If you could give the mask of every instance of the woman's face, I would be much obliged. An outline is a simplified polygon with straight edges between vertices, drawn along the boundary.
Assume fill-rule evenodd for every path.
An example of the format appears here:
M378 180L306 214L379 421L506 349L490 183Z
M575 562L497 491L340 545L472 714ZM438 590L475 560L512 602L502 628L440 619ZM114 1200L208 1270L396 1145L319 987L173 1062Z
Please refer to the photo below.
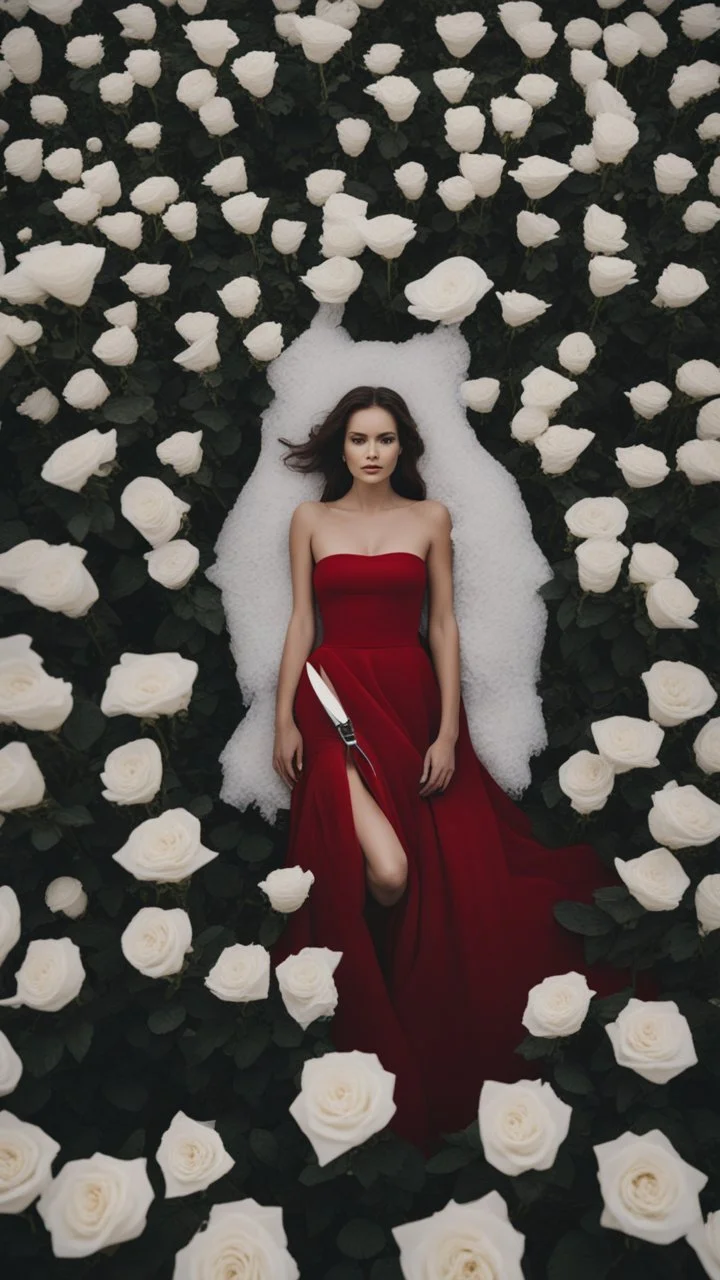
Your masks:
M371 406L353 412L347 423L343 449L348 470L353 477L363 482L376 484L388 478L396 466L401 449L398 432L392 415L385 409L379 406ZM372 465L378 469L371 470Z

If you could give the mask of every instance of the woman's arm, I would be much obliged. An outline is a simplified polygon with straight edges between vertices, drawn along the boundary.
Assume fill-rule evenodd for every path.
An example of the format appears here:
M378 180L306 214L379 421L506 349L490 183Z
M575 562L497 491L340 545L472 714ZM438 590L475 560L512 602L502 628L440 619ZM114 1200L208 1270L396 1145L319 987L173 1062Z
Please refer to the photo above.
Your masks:
M440 689L442 710L438 738L454 743L458 737L460 692L460 665L459 634L453 606L452 549L451 536L452 521L447 507L437 502L433 514L433 534L428 557L429 589L428 645L431 651Z
M293 723L293 704L300 677L306 660L312 648L315 634L315 621L312 588L312 555L310 544L313 521L313 503L303 502L295 510L290 522L289 543L293 599L292 613L289 621L278 675L275 717L275 727Z

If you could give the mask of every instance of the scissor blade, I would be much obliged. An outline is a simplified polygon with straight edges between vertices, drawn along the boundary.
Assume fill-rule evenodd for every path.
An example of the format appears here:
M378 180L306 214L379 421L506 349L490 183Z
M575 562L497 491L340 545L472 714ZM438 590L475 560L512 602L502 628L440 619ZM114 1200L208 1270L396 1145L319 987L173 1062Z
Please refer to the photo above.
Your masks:
M306 669L310 682L320 701L330 717L336 725L347 722L349 718L342 705L325 681L309 662L306 662Z

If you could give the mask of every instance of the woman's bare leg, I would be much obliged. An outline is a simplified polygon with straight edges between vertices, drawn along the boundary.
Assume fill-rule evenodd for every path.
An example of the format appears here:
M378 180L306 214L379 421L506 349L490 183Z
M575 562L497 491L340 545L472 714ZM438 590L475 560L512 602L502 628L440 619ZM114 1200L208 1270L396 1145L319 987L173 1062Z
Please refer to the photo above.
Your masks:
M391 906L399 900L405 889L407 881L407 858L393 827L365 784L347 748L346 764L353 816L356 832L367 863L367 881L371 894L382 906ZM320 666L320 673L334 693L338 696L324 670Z

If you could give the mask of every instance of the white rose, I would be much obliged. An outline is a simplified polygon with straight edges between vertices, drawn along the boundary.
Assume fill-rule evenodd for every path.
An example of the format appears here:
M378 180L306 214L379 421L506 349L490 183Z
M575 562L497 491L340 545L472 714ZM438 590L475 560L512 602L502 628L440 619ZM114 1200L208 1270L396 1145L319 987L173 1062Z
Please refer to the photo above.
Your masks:
M462 402L475 411L481 413L491 412L495 405L499 396L501 387L498 379L490 377L484 377L462 382L459 389Z
M343 255L335 255L319 265L308 270L300 279L310 290L314 298L320 302L342 304L358 289L363 276L363 270L358 263Z
M37 939L30 942L24 960L16 974L17 990L15 995L0 1001L1 1006L18 1007L22 1005L44 1012L54 1012L63 1008L78 995L85 979L85 972L78 946L69 937Z
M362 228L367 246L374 252L386 260L398 258L407 244L416 236L416 223L409 219L394 213L363 220Z
M694 902L698 919L699 931L704 935L720 927L720 872L704 876L697 885Z
M691 882L678 859L667 848L659 847L648 851L639 857L626 860L615 857L614 864L618 874L634 898L648 911L664 911L676 909Z
M670 390L662 384L655 381L638 384L629 391L623 393L630 401L634 411L644 419L650 420L666 409L671 399L672 394Z
M374 1134L385 1128L397 1109L393 1097L396 1075L383 1068L376 1054L355 1050L344 1053L327 1053L321 1057L305 1060L301 1077L301 1090L289 1108L290 1113L312 1144L320 1166L324 1166L341 1154L363 1143Z
M586 428L573 428L564 424L553 424L533 441L541 458L541 466L544 473L552 475L564 474L570 470L580 455L589 445L595 437L596 433Z
M79 181L83 165L82 153L78 148L65 147L56 149L44 159L44 167L56 180L74 183Z
M49 910L54 913L62 912L70 918L75 919L80 917L85 913L88 902L87 896L80 881L75 877L63 876L55 879L48 884L45 893L45 902Z
M121 36L128 39L143 40L153 39L156 29L156 18L150 6L140 3L132 3L124 8L114 11L114 15L121 24Z
M146 1158L124 1160L97 1152L91 1158L68 1161L42 1194L37 1204L37 1210L52 1238L52 1249L55 1257L79 1258L88 1256L113 1245L137 1238L145 1229L148 1207L155 1196L146 1171Z
M101 77L98 82L98 91L103 102L109 105L125 105L131 100L135 85L133 78L130 72L126 70L122 72L111 72Z
M482 198L487 198L497 193L501 185L502 175L506 162L503 157L490 153L483 154L467 153L461 153L458 162L461 173L470 183L476 195Z
M120 277L130 291L140 297L152 297L159 296L167 292L169 287L170 264L150 263L140 262Z
M698 414L696 425L696 434L701 440L710 439L720 439L720 397L703 405Z
M527 197L533 201L542 198L553 192L572 172L571 166L556 161L544 156L535 154L521 160L517 169L508 171L510 176L521 185Z
M185 34L198 58L208 65L216 67L221 66L228 51L239 43L239 38L232 29L226 19L210 19L208 20L198 20L182 24Z
M126 843L113 855L113 859L139 880L160 883L173 883L185 880L200 868L216 858L219 854L201 845L201 825L197 817L182 807L167 810L157 817L145 820L132 831Z
M51 1164L60 1150L60 1144L38 1126L20 1119L9 1111L3 1109L0 1113L0 1150L4 1153L0 1170L0 1215L22 1213L46 1189L52 1178Z
M266 948L258 944L238 944L225 947L205 978L205 986L218 998L225 1001L242 1003L267 998L270 984L270 955Z
M720 395L720 367L709 360L703 359L695 359L684 362L676 371L675 384L679 391L688 396L698 399Z
M444 115L445 129L445 140L450 147L458 152L473 152L481 145L485 132L486 123L485 117L478 107L473 105L446 108Z
M143 224L141 214L130 211L107 215L103 215L95 220L94 226L113 243L125 248L133 250L137 249L142 242Z
M346 118L336 123L336 133L342 150L351 157L359 156L365 150L371 135L371 126L364 120L357 118Z
M569 373L578 374L585 372L596 354L596 346L588 334L582 331L578 331L567 335L560 343L557 348L558 361Z
M504 29L509 36L514 39L522 26L540 19L542 12L541 6L528 0L510 0L510 2L502 3L498 6L498 15Z
M298 866L294 866L274 869L258 886L267 896L273 909L283 914L288 914L300 908L307 898L315 878L313 873Z
M26 577L30 570L50 545L43 540L37 539L28 539L18 544L0 555L0 586L13 591L19 591L22 580Z
M543 57L547 54L557 38L557 34L548 22L538 20L529 22L518 27L514 37L525 57L531 59L537 59Z
M299 37L305 57L311 62L325 65L343 46L350 37L350 31L338 25L315 16L296 17L294 27L296 33Z
M29 26L20 26L13 29L5 36L0 45L0 52L10 68L14 77L22 84L34 83L40 78L42 67L42 47L33 28Z
M720 112L710 112L695 129L701 141L716 141L720 136Z
M703 672L693 665L678 661L659 660L640 676L647 690L650 717L665 727L681 724L689 719L706 714L717 700L717 694Z
M618 67L624 67L634 60L640 50L640 38L636 32L622 23L612 23L605 27L603 33L603 42L606 55L611 64Z
M100 375L93 368L76 371L62 389L62 395L66 402L74 408L81 410L92 410L100 407L110 394L110 389Z
M596 811L604 807L614 785L614 771L611 765L599 755L581 749L566 760L558 769L558 780L561 790L570 799L572 808L577 812L584 814Z
M138 341L129 326L115 325L101 334L91 348L92 352L99 359L110 366L123 367L133 363L138 353Z
M663 451L641 444L615 448L616 464L628 485L635 488L650 487L663 481L669 473L670 469Z
M217 93L217 79L208 69L203 68L190 71L181 76L176 87L176 98L189 109L196 111Z
M716 4L708 3L701 3L682 10L679 16L680 24L684 35L690 40L701 41L710 37L720 31L720 13Z
M674 577L667 577L651 585L647 591L645 601L649 618L657 628L697 629L698 625L691 617L700 602L687 585Z
M159 51L148 49L136 49L131 51L125 59L124 64L126 68L131 74L135 82L143 87L151 88L157 83L162 73L161 57Z
M156 1159L163 1173L166 1199L182 1196L205 1190L234 1167L235 1161L227 1152L219 1134L215 1132L214 1121L198 1122L179 1110L163 1134L156 1152Z
M184 539L174 539L144 554L148 569L148 574L152 579L168 589L175 590L183 588L199 567L200 552L196 546Z
M581 498L567 510L564 517L567 528L574 536L585 539L596 538L616 538L624 532L629 514L628 506L620 499L615 497Z
M59 728L69 716L73 706L72 687L70 683L48 675L43 669L43 660L32 650L30 637L23 634L0 638L0 723L15 723L26 729L53 731Z
M144 121L132 128L125 136L125 142L139 150L155 150L161 141L162 127L158 121Z
M29 748L25 743L17 741L8 743L0 751L0 812L7 813L15 810L34 807L42 802L45 792L45 780Z
M646 57L657 57L664 51L668 44L668 37L657 19L650 14L642 12L635 12L628 15L624 20L625 24L638 35L640 42L639 52Z
M610 296L620 291L628 285L637 283L636 274L636 264L628 260L601 255L595 255L588 264L588 276L590 290L596 298Z
M164 175L156 175L148 178L134 187L130 192L129 198L133 207L142 213L151 214L161 214L168 205L177 201L180 195L180 187L174 178Z
M541 408L550 416L557 412L563 402L578 389L578 383L542 365L534 369L520 381L524 391L521 395L521 405Z
M698 1059L689 1025L685 1016L681 1014L676 1001L646 1001L632 997L614 1021L604 1025L610 1039L617 1063L656 1084L666 1083L697 1063Z
M720 439L696 439L687 441L676 450L676 461L677 469L686 475L691 484L696 485L720 481Z
M162 783L163 763L160 749L152 739L140 738L120 746L108 754L99 778L105 788L102 792L103 797L110 802L118 805L147 804L155 797Z
M613 112L599 112L593 121L592 144L594 152L601 163L620 164L639 140L639 130L634 121Z
M480 13L471 11L452 14L445 14L435 19L435 30L451 55L456 58L464 58L486 34L487 26L485 19Z
M201 444L203 432L200 430L195 432L179 431L162 441L156 448L156 455L163 464L172 466L178 475L194 474L200 467L202 463L203 455Z
M439 181L436 190L446 208L452 212L460 212L470 204L475 197L475 192L469 180L460 175L454 175L449 178Z
M685 1239L690 1246L694 1250L708 1277L715 1280L720 1276L720 1211L710 1212L705 1222L701 1220L693 1225L686 1234Z
M0 1032L0 1096L6 1096L14 1091L23 1074L23 1063L4 1032Z
M188 1244L176 1253L174 1280L194 1280L198 1277L230 1277L239 1264L252 1280L299 1280L299 1270L287 1247L287 1239L282 1223L281 1207L260 1205L252 1198L247 1199L211 1205L207 1224L195 1233Z
M474 73L459 67L445 68L435 71L432 76L434 84L448 102L456 104L462 100L474 78Z
M596 82L603 79L607 75L608 65L604 59L595 54L589 49L571 49L570 70L571 78L582 88L586 90Z
M511 435L521 443L527 443L535 440L549 428L549 418L546 412L541 408L532 406L527 406L517 411L511 422Z
M277 57L274 52L262 50L253 50L234 60L231 66L231 70L240 85L250 93L254 98L265 98L272 90L278 66Z
M569 47L580 49L590 49L602 36L602 27L594 20L589 18L581 17L569 21L564 28L564 37Z
M168 977L180 971L183 966L186 953L192 950L192 930L189 914L180 908L164 909L156 907L144 907L137 912L121 935L120 943L123 954L128 962L141 973L150 978Z
M515 92L530 104L534 109L546 105L556 97L558 82L547 75L536 73L529 73L521 77L515 87Z
M715 717L707 722L702 728L694 740L693 747L695 758L698 765L706 774L720 772L720 717Z
M181 242L187 242L195 238L197 233L198 213L197 205L191 201L184 201L170 205L166 211L161 215L161 220L166 228L175 239Z
M279 322L267 321L259 324L249 331L242 343L255 360L264 361L275 359L283 349L284 343L282 332L282 326Z
M0 889L0 965L2 965L21 937L21 915L19 902L13 887L4 884Z
M589 174L596 172L600 168L600 163L591 144L576 144L572 150L569 161L572 167L578 172Z
M277 219L271 225L271 242L277 251L284 254L293 254L297 252L304 238L307 228L307 223L299 220ZM222 290L217 292L222 295Z
M235 117L231 101L223 96L215 95L199 107L198 112L199 119L210 136L222 137L238 127L238 123Z
M666 153L657 156L653 164L656 187L662 194L679 194L683 192L691 180L697 176L697 171L690 161L673 153Z
M521 1260L525 1245L525 1236L510 1224L506 1201L494 1190L478 1199L462 1203L450 1200L445 1207L426 1218L412 1221L391 1229L400 1251L402 1273L406 1280L439 1280L443 1275L460 1277L463 1271L482 1277L501 1277L505 1280L522 1280Z
M119 663L111 668L101 702L101 709L105 715L131 714L144 718L154 719L162 714L171 715L188 708L192 692L193 684L198 672L198 664L174 652L147 654L122 653Z
M663 729L653 721L647 721L634 717L618 715L592 722L590 727L598 752L611 766L616 774L626 772L634 768L655 768L659 763L657 756L665 735Z
M652 795L652 807L648 815L648 825L652 836L663 846L673 849L705 846L720 837L720 805L713 801L693 785L678 786L674 781Z
M103 42L103 36L99 34L73 37L65 47L65 57L71 64L83 68L88 68L97 64L102 61L104 55Z
M532 123L533 115L532 105L520 97L514 98L508 95L500 95L491 99L491 112L493 127L500 136L508 135L512 138L518 139L524 137Z
M139 476L126 485L121 495L120 506L123 515L152 546L158 546L171 540L179 530L183 516L190 509L190 505L179 499L163 481L153 477Z
M40 554L20 583L19 590L33 604L51 611L60 612L71 618L83 617L97 600L99 595L97 585L82 562L88 553L84 548L67 543L56 546L50 546Z
M41 470L41 476L46 482L74 492L80 492L91 476L107 474L116 456L117 444L117 430L113 429L103 432L93 428L82 435L62 444L48 457Z
M22 254L22 270L32 283L61 302L67 302L69 306L84 306L90 296L95 279L105 259L105 250L93 244L63 244L56 241L49 244L39 244ZM68 385L72 385L76 379L82 379L88 370L83 370L70 379ZM97 408L97 402L93 404L80 404L75 408Z
M709 285L702 271L676 263L670 263L662 272L656 284L656 293L652 301L653 305L663 308L676 308L690 305L709 289Z
M546 215L524 210L517 214L516 223L516 233L519 241L526 247L537 247L556 238L561 225L554 219Z
M318 207L324 205L330 195L341 192L346 175L343 170L327 169L319 169L306 176L306 194L309 202Z
M417 318L447 324L457 323L473 313L478 303L492 287L493 283L479 264L467 257L457 256L446 259L420 278L409 283L404 290L409 303L408 311Z
M631 582L649 586L664 579L673 577L679 565L678 558L657 543L643 543L637 542L632 545L632 552L628 567L628 575Z
M547 1038L571 1035L580 1029L587 1015L591 999L596 992L589 987L585 975L572 970L565 974L548 976L530 989L522 1021L529 1033L535 1036Z
M549 1083L536 1080L523 1079L509 1084L486 1079L480 1089L478 1118L479 1132L485 1158L491 1166L508 1176L516 1176L531 1169L546 1170L554 1164L559 1147L567 1136L573 1108L559 1098Z
M260 296L260 286L255 278L247 276L242 276L230 281L221 290L217 290L218 295L229 314L238 318L247 318L253 313L257 306Z
M392 43L374 43L363 57L363 62L366 68L371 74L380 75L387 75L394 71L403 54L402 46Z
M113 205L121 199L123 192L117 167L113 161L106 161L82 172L81 179L86 188L100 195L102 206L108 206ZM159 181L166 182L165 178Z
M629 554L629 549L617 540L612 538L591 537L577 547L575 552L578 568L578 580L582 590L587 592L604 593L609 591L616 585L623 559Z
M333 951L325 947L305 946L298 953L288 956L275 970L283 1003L288 1013L305 1030L316 1018L332 1016L337 1006L338 996L333 974L342 956L342 951Z
M495 290L495 295L500 301L503 321L510 327L516 327L530 322L542 315L550 308L550 304L531 294L511 290L504 293Z
M17 407L17 412L45 424L52 420L58 411L60 403L57 397L47 388L43 387L30 394Z
M385 108L387 116L391 121L402 122L410 117L414 109L420 91L410 79L404 76L386 75L377 80L374 84L367 86L362 90L371 96Z
M703 1221L698 1196L708 1180L707 1176L680 1158L669 1139L658 1129L653 1129L640 1136L627 1131L616 1139L593 1146L598 1163L598 1177L604 1205L599 1224L657 1244L668 1244L682 1237L695 1223Z
M240 156L231 156L217 164L203 176L202 183L210 187L216 195L223 196L247 190L247 175L244 159Z

